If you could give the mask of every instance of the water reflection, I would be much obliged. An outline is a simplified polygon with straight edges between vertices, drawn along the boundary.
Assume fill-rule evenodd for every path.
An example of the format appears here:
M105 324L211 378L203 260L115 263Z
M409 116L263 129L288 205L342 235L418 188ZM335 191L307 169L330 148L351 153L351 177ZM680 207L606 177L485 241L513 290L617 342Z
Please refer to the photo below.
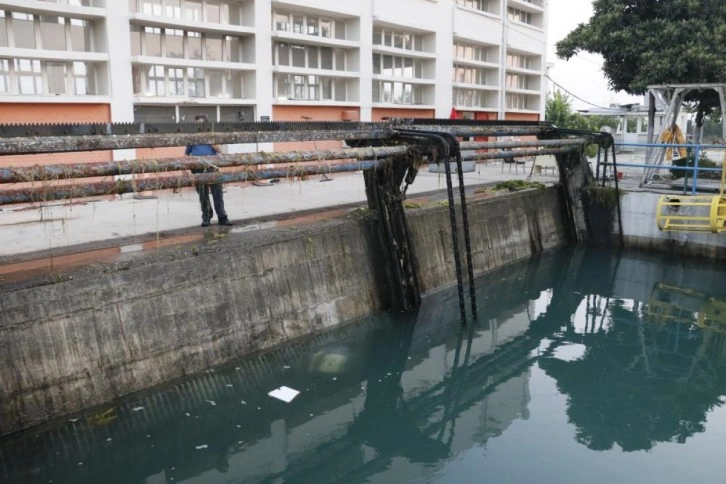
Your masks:
M581 344L584 348L583 354L576 359L558 358L556 354L540 361L540 367L557 381L557 388L569 397L568 418L577 428L576 440L594 450L608 450L616 444L625 451L649 450L658 442L685 442L687 438L704 431L708 412L724 403L722 397L726 393L726 322L720 315L726 301L691 289L656 282L647 304L641 301L592 295L585 298L585 325L569 324L566 330L556 335L555 340Z
M90 483L211 482L399 482L432 480L472 448L504 436L513 424L529 420L534 374L553 378L567 402L561 410L576 429L576 441L592 450L622 449L627 451L650 449L658 442L683 442L696 433L705 431L707 413L721 402L726 389L723 295L713 293L720 274L705 267L669 264L660 259L628 254L617 256L598 250L556 252L490 275L478 284L479 323L460 328L456 294L450 290L427 298L419 311L402 315L386 314L209 372L47 428L6 439L0 443L0 480L11 483L72 482ZM302 391L290 405L269 398L266 392L283 384ZM550 438L528 434L527 439Z

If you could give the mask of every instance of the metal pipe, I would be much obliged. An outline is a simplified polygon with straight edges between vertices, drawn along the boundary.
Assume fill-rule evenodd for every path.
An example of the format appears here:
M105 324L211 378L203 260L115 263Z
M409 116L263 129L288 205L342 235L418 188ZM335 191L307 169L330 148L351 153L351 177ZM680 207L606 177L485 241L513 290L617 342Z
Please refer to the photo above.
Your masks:
M348 148L309 151L267 152L229 154L212 156L167 158L157 160L147 159L52 165L38 165L30 167L15 167L0 168L0 183L11 183L108 176L202 169L211 165L218 167L227 167L332 160L369 160L405 154L408 150L408 146L392 146L388 147Z
M406 130L415 131L438 132L448 133L457 136L489 136L493 137L510 136L533 136L540 135L549 129L538 126L513 126L503 125L481 126L447 126L443 125L421 126L411 125L413 126L406 126Z
M0 155L11 155L62 152L90 151L183 146L197 144L231 144L254 143L319 141L356 139L388 139L392 137L392 129L357 129L334 131L312 131L308 130L292 131L278 131L232 132L228 133L216 132L155 134L108 135L30 137L6 138L0 145Z
M193 186L197 183L226 183L278 178L296 177L318 175L322 173L334 173L358 171L377 167L389 159L378 159L345 164L292 167L285 169L278 168L258 171L254 170L235 172L220 172L192 175L167 176L150 179L104 181L74 185L54 186L41 186L0 191L0 205L70 199L156 190Z
M572 147L556 148L536 150L537 149L528 150L496 151L481 153L474 151L466 151L462 152L462 159L466 161L491 159L508 158L515 158L527 156L533 156L553 154L560 154L569 152L578 147L574 146Z
M589 144L589 140L582 138L572 138L568 139L544 140L503 141L493 142L469 142L465 141L460 143L461 150L496 149L527 147L556 147L577 145L578 146Z

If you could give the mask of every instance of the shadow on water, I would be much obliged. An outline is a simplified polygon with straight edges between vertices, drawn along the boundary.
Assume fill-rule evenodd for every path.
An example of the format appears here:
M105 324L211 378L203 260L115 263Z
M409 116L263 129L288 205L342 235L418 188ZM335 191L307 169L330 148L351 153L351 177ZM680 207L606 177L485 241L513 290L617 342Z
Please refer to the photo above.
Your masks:
M227 482L228 478L250 482L364 482L374 477L390 482L403 478L405 465L421 466L423 475L432 476L463 451L503 434L515 420L529 418L530 380L535 364L556 381L559 392L568 396L567 415L579 442L592 449L649 449L657 442L682 441L704 429L707 412L722 401L724 393L726 302L713 292L719 273L695 264L681 265L638 254L617 254L597 249L556 251L490 274L478 281L479 322L462 328L458 321L457 296L453 289L426 297L420 310L405 314L381 314L355 324L285 346L67 420L0 441L0 481L11 483L71 482L92 483L181 482L195 478L200 482ZM302 392L289 405L268 397L266 393L282 384ZM576 344L585 349L575 358L563 357L563 348Z

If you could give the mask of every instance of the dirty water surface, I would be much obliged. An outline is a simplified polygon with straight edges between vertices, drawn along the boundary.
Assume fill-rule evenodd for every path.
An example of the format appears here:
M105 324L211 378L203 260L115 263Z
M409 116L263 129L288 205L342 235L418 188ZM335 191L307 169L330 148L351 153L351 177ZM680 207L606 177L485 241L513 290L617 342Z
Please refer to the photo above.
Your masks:
M381 313L353 324L226 365L0 441L0 483L416 483L431 482L562 483L725 482L726 402L726 290L719 265L644 254L580 248L553 252L499 270L477 280L478 320L461 324L455 288L427 296L419 310L404 314Z

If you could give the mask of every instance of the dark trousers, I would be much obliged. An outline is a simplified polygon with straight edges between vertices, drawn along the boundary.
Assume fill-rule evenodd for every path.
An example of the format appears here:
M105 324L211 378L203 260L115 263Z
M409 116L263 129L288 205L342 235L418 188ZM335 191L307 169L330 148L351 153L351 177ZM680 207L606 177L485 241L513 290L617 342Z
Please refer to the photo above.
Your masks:
M209 198L210 191L213 199L214 209L217 213L218 221L222 222L227 220L227 214L224 208L223 193L223 187L221 183L207 184L201 183L196 185L196 189L199 197L202 213L202 220L206 222L210 221L214 214Z

